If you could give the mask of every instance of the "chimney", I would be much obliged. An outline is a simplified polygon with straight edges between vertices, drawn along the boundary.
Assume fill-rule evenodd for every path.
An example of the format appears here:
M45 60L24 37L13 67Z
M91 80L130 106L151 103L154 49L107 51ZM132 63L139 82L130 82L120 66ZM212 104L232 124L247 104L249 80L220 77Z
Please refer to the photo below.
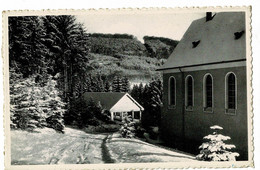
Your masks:
M206 22L212 20L213 16L212 18L212 12L206 12Z

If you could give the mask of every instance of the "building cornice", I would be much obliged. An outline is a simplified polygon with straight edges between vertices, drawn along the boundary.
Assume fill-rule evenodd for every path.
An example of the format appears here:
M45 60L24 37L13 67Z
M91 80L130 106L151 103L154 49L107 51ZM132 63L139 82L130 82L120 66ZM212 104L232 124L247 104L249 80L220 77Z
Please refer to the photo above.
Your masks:
M224 68L237 67L246 66L246 59L239 59L241 60L236 60L228 61L218 62L203 64L191 65L179 67L175 67L164 69L157 69L157 71L163 71L163 73L169 73L180 72L179 68L180 69L184 72L191 71L197 71L201 70L216 69Z

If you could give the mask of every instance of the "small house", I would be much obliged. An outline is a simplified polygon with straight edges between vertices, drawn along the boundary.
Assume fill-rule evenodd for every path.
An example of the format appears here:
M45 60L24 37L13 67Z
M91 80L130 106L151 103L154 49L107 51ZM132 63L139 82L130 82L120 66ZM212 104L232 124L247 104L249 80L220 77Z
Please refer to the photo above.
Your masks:
M99 103L102 107L103 110L106 110L110 112L110 117L112 121L117 120L121 121L124 117L129 116L131 116L134 120L135 121L140 121L142 116L142 112L144 109L140 104L131 97L128 93L116 92L85 92L83 96L86 101L88 101L92 100L96 103Z
M214 14L207 12L204 18L193 21L175 49L166 62L159 69L163 74L163 87L164 91L161 124L162 138L169 143L177 145L187 151L191 151L194 153L198 151L198 146L202 143L203 137L211 133L209 127L215 125L223 127L222 134L231 137L230 143L236 145L236 150L240 155L239 160L248 160L248 141L247 86L246 47L246 35L245 12L222 12Z

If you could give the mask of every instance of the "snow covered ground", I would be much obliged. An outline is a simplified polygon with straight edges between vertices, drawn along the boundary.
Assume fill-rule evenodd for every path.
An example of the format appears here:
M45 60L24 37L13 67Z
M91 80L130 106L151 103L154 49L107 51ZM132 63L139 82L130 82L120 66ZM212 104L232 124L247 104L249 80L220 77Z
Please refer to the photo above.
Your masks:
M58 133L51 129L47 128L43 129L39 129L39 133L32 133L24 131L18 130L11 131L11 158L12 164L62 164L90 163L103 163L101 153L101 144L103 139L106 135L98 134L88 134L82 131L69 128L65 128L65 134Z
M133 139L121 138L119 134L115 133L114 134L108 137L107 144L111 157L118 163L131 163L152 162L175 162L186 161L184 162L191 161L196 161L194 156L193 156L175 151L165 149L142 141L137 139Z
M66 164L111 163L120 163L143 162L158 162L181 161L195 161L193 156L188 155L165 149L147 143L137 139L126 139L119 137L118 133L110 134L89 134L82 131L70 128L65 128L65 134L58 133L51 129L46 128L44 129L39 129L38 133L34 133L18 130L11 130L11 160L13 165L23 165L46 164Z

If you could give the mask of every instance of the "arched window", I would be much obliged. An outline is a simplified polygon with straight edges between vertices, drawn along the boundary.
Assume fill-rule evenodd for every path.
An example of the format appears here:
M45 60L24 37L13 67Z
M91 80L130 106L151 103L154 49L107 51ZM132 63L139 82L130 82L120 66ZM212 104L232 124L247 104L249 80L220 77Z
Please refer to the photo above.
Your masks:
M231 113L235 114L236 109L237 105L237 88L236 77L234 73L228 73L226 76L226 111L227 113Z
M203 79L203 101L204 111L212 111L213 105L213 78L211 74L206 74Z
M175 106L176 104L176 80L175 78L171 76L169 79L168 88L169 89L168 94L168 104L171 105Z
M192 76L191 77L190 75L186 77L185 84L185 101L186 109L188 110L192 110L192 108L194 104L194 84Z

